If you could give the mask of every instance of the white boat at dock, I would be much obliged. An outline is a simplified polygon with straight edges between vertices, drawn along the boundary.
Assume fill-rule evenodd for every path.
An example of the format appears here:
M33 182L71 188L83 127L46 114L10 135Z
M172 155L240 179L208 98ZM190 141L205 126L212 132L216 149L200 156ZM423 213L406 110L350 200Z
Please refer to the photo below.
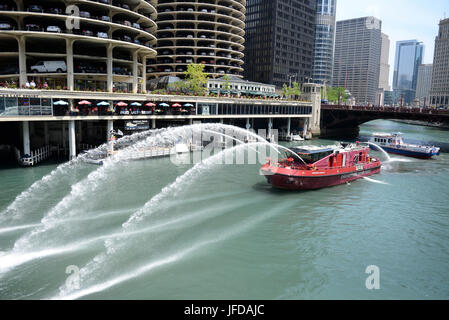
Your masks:
M296 142L300 141L304 141L305 139L300 135L296 133L288 133L285 131L280 131L278 137L280 141Z
M134 160L147 159L173 156L171 155L185 154L203 149L199 146L196 146L192 144L179 143L171 147L166 147L152 146L133 149L130 149L123 158L123 160ZM112 148L105 153L89 156L84 159L85 162L98 165L102 165L105 160L109 157L114 156L118 154L120 150L112 149Z

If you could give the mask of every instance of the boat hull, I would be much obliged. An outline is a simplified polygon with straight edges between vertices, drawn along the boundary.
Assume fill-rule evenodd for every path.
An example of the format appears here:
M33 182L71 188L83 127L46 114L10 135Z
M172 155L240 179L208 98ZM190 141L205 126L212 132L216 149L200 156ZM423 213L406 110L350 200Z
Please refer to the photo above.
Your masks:
M268 183L277 188L288 190L314 190L343 184L379 173L381 169L381 164L370 166L358 170L354 167L346 170L342 170L338 173L334 172L331 174L327 174L312 176L291 175L280 173L273 173L266 170L262 169L262 173L266 176Z
M400 155L410 157L422 159L430 159L434 156L435 156L439 155L439 151L438 153L433 153L435 152L428 153L412 151L405 149L399 149L388 147L382 146L383 149L388 153ZM371 148L375 150L374 146Z

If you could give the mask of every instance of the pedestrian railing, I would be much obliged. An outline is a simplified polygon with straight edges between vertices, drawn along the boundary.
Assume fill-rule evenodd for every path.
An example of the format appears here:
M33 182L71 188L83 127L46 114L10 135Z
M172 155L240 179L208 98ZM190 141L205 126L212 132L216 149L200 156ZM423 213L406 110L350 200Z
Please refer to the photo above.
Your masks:
M15 153L16 159L19 163L20 165L25 166L33 166L40 162L45 160L49 158L51 155L51 147L48 145L31 151L29 155L28 154L24 154L22 155L21 151L16 148L15 149Z

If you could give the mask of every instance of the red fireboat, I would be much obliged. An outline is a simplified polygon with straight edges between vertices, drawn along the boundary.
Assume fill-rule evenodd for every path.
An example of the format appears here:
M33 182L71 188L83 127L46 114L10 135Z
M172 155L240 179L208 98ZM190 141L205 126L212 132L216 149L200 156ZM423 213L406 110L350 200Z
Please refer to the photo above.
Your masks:
M370 149L368 145L362 145L358 142L354 144L348 144L340 143L335 145L323 147L311 146L305 146L290 148L292 152L290 157L274 163L269 159L267 163L261 168L261 173L266 177L268 182L277 188L292 190L311 190L343 184L358 179L379 173L381 169L381 164L380 160L369 155Z

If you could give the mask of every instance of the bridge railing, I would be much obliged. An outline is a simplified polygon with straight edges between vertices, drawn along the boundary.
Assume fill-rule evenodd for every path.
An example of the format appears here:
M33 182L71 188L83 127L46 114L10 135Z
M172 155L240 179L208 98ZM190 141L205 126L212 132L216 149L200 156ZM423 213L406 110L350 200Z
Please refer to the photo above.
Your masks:
M380 112L403 113L423 114L434 115L445 115L449 116L449 110L440 110L432 108L406 108L402 107L402 108L398 107L372 106L360 106L338 105L332 105L324 104L320 106L322 110L342 110L365 111Z

